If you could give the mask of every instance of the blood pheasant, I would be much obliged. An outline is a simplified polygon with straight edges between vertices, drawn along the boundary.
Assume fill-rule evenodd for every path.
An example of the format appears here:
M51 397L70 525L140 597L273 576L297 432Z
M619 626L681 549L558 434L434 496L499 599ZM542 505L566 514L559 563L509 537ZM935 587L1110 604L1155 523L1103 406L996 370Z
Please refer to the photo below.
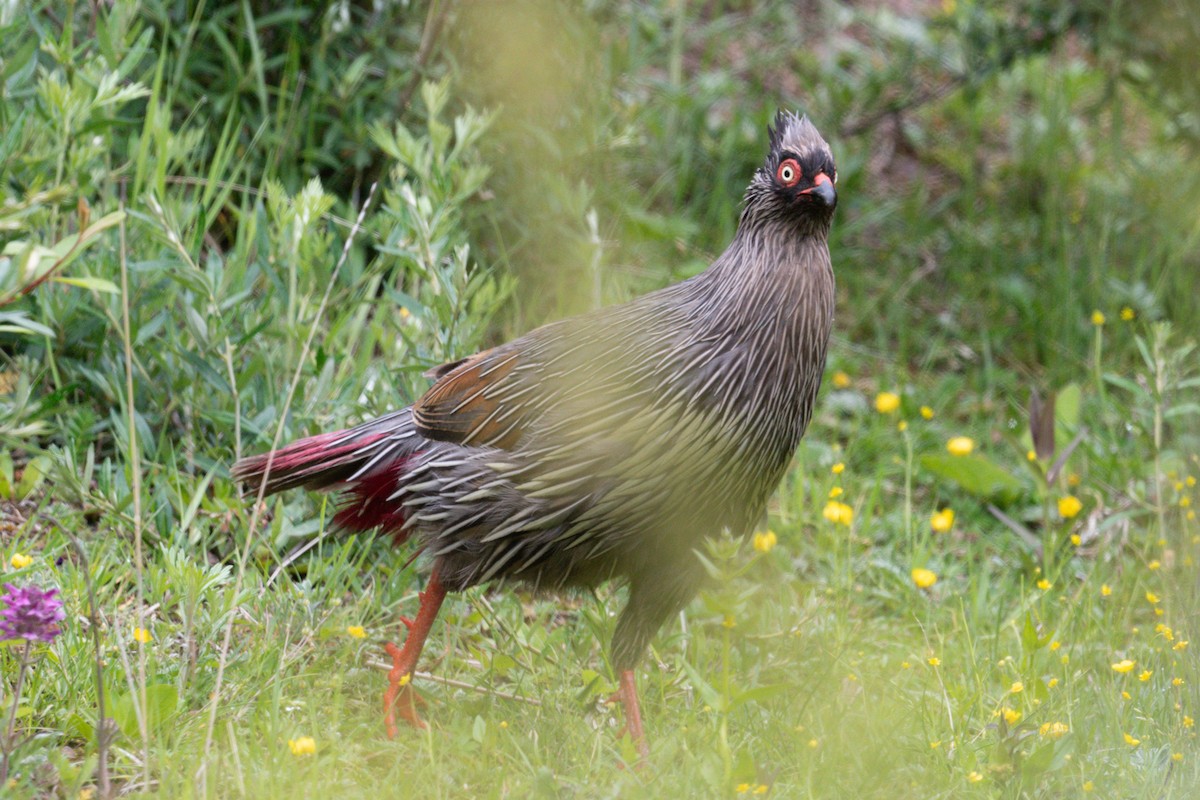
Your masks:
M708 270L690 279L623 304L544 326L508 343L429 371L433 385L417 403L347 430L314 436L235 464L234 478L269 493L296 487L344 490L345 502L334 521L345 530L379 529L416 541L432 571L415 620L408 620L405 647L386 646L394 661L384 702L389 734L395 734L394 710L421 726L409 680L445 594L492 580L546 590L593 586L610 578L625 580L630 590L610 647L629 732L644 755L647 747L632 672L656 631L694 596L705 575L695 552L705 538L726 530L746 536L758 522L808 423L824 367L834 305L834 281L826 242L836 201L834 161L828 146L807 118L780 112L771 131L769 156L752 177L734 240Z

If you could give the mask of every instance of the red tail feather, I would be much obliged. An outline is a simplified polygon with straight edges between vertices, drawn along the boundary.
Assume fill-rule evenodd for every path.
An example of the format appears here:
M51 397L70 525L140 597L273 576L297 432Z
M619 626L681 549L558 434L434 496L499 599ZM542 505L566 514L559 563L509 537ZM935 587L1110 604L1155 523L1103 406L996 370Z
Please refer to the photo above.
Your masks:
M266 479L266 493L270 494L299 486L317 490L329 488L345 480L357 470L362 460L361 450L388 435L385 431L348 438L346 431L337 431L302 439L276 451L247 458L234 465L232 473L234 479L255 489Z
M392 463L387 467L355 481L345 494L341 508L334 517L335 526L350 531L363 531L378 528L397 535L405 520L403 508L397 501L388 499L396 491L398 479L404 472L409 460L405 458Z

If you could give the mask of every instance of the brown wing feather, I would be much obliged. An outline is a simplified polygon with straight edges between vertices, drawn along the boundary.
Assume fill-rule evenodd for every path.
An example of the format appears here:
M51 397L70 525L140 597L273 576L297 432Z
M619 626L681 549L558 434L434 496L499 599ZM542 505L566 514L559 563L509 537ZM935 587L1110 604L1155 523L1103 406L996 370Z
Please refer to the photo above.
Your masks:
M504 409L505 381L519 362L519 353L509 348L494 348L465 359L435 368L427 373L438 380L413 406L412 413L417 432L429 439L478 446L485 445L507 449L516 444L523 432L518 409Z

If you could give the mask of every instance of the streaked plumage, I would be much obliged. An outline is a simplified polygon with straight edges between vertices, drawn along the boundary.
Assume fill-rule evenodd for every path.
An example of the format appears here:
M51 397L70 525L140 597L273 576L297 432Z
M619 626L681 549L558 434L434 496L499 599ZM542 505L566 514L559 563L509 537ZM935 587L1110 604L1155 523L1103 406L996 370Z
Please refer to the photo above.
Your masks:
M827 244L836 175L829 148L808 120L781 112L771 133L771 152L746 191L745 205L734 240L707 272L622 305L544 326L506 344L430 371L434 386L415 404L349 430L298 441L274 455L266 486L269 493L297 486L346 489L349 496L336 522L350 530L380 527L416 541L445 589L458 590L491 580L517 581L541 590L592 585L613 577L628 581L631 593L613 639L614 664L622 672L631 670L660 626L691 599L703 577L694 549L724 529L743 536L752 532L807 426L821 377L833 314L834 284ZM263 479L267 454L236 464L234 477L255 487Z

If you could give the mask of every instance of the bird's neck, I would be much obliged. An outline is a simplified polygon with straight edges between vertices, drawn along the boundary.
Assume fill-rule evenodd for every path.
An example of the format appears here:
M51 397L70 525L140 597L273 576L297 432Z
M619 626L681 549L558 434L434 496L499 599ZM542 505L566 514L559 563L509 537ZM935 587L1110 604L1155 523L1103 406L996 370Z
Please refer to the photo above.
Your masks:
M736 235L727 249L704 275L719 286L722 294L742 310L758 310L794 308L816 300L812 295L832 294L833 279L828 246L829 220L807 223L808 228L798 227L794 220L767 219L747 221L744 217Z

